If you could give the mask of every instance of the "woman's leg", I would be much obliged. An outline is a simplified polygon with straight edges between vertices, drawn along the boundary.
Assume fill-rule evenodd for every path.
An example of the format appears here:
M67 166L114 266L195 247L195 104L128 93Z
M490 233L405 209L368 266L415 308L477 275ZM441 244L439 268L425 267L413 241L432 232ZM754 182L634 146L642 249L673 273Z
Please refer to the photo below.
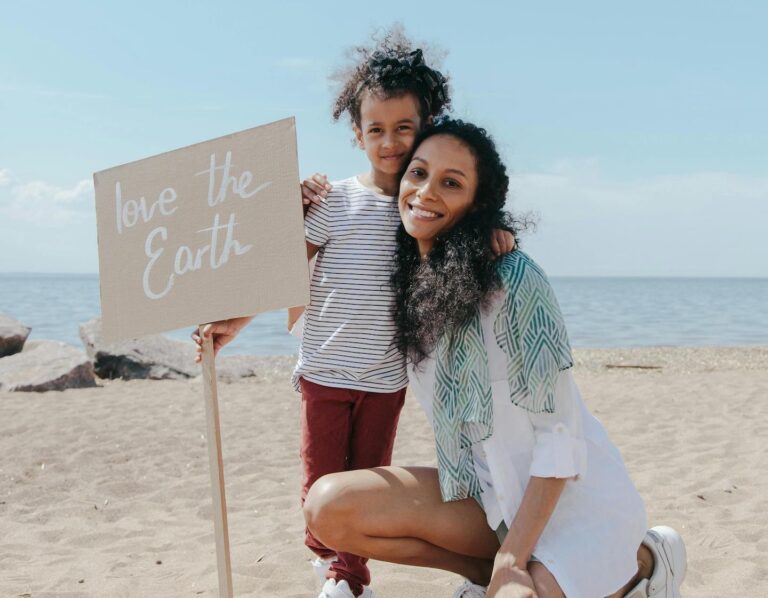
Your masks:
M461 575L480 585L488 585L495 555L500 547L495 532L488 527L485 514L474 499L442 503L436 469L419 467L384 467L325 475L310 488L304 507L308 529L330 548L378 560L447 570ZM540 598L562 598L563 594L555 578L543 564L533 561L528 568ZM653 557L644 545L638 549L638 574L610 598L618 598L644 578L649 577L653 569Z
M457 573L485 586L489 580L494 557L499 547L497 536L488 526L484 512L473 498L445 503L441 500L437 469L421 467L384 467L326 475L317 481L310 490L303 508L308 528L326 545L338 551L349 552L374 559L411 565L437 568Z
M638 571L633 578L618 591L607 598L620 598L635 587L642 579L650 579L654 569L655 561L652 553L646 546L641 544L638 550L637 557Z
M546 567L541 562L535 561L531 561L528 566L528 571L534 583L538 598L566 598L556 579Z

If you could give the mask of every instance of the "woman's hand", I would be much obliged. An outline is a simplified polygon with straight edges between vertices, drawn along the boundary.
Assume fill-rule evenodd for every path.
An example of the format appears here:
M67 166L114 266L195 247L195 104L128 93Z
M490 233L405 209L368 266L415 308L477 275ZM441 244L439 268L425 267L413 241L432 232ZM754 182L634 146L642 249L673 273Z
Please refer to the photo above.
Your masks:
M332 190L332 185L328 182L326 174L315 173L310 177L306 179L301 183L302 201L305 209L312 203L319 205L322 204L327 196L328 192Z
M514 236L510 231L503 229L494 229L491 235L491 248L493 252L497 257L512 252L516 247L516 241Z
M495 559L490 583L487 589L487 598L537 598L533 581L527 570L518 566L513 555L498 553Z
M239 333L253 318L253 316L234 318L206 324L202 327L202 333L205 338L213 336L214 357L221 348L232 341ZM190 335L196 344L196 349L195 362L198 363L202 361L203 341L198 328Z

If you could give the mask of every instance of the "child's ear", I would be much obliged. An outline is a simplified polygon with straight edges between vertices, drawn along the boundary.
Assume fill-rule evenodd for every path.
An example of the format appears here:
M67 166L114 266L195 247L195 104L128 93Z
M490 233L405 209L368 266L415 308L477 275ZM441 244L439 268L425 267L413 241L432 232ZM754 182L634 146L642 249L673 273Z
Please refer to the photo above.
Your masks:
M363 139L363 133L361 129L357 125L353 125L353 129L357 145L361 150L365 150Z
M431 115L429 115L426 120L425 123L425 127L428 127L432 125L434 121L433 116Z

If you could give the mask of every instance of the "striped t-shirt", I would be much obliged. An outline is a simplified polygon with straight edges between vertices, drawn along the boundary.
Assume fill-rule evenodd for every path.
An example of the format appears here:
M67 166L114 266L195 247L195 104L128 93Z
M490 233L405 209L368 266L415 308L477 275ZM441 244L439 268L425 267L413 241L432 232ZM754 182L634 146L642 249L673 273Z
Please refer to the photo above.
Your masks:
M305 232L307 241L320 247L311 282L311 298L305 313L306 318L298 362L292 378L297 389L299 377L326 386L377 392L392 392L408 385L404 357L394 344L395 326L391 313L394 297L390 284L397 231L400 220L395 198L374 193L353 177L334 183L323 205L311 205L305 219Z

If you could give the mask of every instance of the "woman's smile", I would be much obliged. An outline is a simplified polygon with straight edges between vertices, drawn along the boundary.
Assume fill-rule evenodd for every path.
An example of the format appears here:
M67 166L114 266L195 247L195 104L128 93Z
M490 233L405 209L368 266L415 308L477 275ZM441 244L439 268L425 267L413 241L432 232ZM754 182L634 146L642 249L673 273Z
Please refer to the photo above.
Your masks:
M416 219L432 221L442 217L442 214L422 208L414 203L408 203L408 206L411 212L411 217Z

